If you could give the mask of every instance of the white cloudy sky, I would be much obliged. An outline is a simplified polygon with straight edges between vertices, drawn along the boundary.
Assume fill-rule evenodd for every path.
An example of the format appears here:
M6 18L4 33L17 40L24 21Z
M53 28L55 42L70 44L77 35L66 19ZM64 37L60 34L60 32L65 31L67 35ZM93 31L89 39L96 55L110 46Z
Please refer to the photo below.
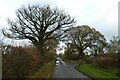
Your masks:
M6 17L15 18L15 13L16 9L20 8L22 5L33 4L39 4L41 5L48 4L54 7L58 7L65 10L67 12L77 20L77 25L88 25L95 28L95 29L99 31L103 34L104 34L107 39L111 39L112 37L113 36L118 35L118 1L120 0L0 0L0 27L8 27L6 20L8 18Z

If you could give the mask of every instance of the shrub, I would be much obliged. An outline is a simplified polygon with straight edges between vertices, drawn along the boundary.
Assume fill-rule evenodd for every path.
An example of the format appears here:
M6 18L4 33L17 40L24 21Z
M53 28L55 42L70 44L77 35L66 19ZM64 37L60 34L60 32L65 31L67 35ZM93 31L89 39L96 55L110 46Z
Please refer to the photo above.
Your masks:
M2 54L2 60L3 58L2 62L2 66L3 64L2 69L2 73L3 71L2 76L4 78L24 78L34 73L40 66L41 65L43 64L43 61L40 55L36 49L34 48L27 48L17 47L13 47L11 51L11 54Z
M107 68L114 67L112 68L117 67L117 54L115 53L109 53L107 54L103 54L98 56L97 60L96 60L98 65L104 68Z
M85 56L84 59L85 62L89 64L93 63L94 61L94 59L88 56Z
M43 61L44 59L44 64L48 63L54 59L55 61L56 56L55 58L56 54L55 56L56 52L56 50L52 49L48 49L50 50L46 50L44 54L46 54L42 57L44 58ZM47 59L46 60L46 58L47 58Z

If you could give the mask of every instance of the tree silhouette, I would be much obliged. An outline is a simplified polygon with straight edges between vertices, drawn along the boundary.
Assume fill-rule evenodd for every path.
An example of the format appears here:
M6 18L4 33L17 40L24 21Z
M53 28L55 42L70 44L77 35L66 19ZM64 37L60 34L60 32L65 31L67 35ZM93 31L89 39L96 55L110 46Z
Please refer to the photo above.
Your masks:
M38 48L39 48L41 54L43 54L43 50L46 43L46 41L53 39L53 40L57 39L61 39L63 37L63 33L65 29L67 29L72 26L75 22L75 21L70 15L66 13L62 10L60 10L56 8L52 9L49 5L45 6L34 5L32 6L28 5L28 7L23 6L22 8L18 9L16 13L17 17L17 19L13 20L15 21L8 19L8 23L10 27L8 31L4 30L3 29L3 34L9 38L20 39L28 39Z

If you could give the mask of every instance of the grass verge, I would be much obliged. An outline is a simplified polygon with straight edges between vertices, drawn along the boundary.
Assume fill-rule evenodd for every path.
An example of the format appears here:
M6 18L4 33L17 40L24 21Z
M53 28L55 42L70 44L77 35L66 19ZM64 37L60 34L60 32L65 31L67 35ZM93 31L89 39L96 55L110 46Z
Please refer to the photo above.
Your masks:
M32 77L33 78L53 78L53 74L55 66L55 60L52 60L52 61L42 66Z
M68 62L66 63L78 64L79 64L78 61L71 60L63 59L63 61Z
M116 74L111 71L107 70L106 70L91 64L82 64L82 65L77 67L76 69L81 72L87 75L92 78L110 78L108 79L112 78L113 80L113 78L119 80L120 76L119 79L117 75L114 75Z

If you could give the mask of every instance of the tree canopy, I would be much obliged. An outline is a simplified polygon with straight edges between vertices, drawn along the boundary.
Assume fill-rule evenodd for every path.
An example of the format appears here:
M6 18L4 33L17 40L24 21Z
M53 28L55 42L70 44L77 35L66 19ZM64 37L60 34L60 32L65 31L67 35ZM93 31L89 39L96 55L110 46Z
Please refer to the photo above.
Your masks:
M103 36L99 31L97 31L93 28L91 28L87 25L81 25L83 26L78 26L70 28L71 29L66 30L66 33L69 35L67 36L69 41L66 42L69 43L70 43L75 45L77 50L78 50L79 54L79 58L80 57L84 56L84 52L83 51L88 48L96 50L100 52L101 51L103 51L104 47L106 44L106 39L104 38L104 34Z
M20 39L29 39L35 46L41 50L44 50L43 49L45 45L46 41L53 39L53 40L60 39L64 36L63 35L64 30L69 28L73 25L75 24L75 20L68 14L66 13L62 10L60 10L56 8L52 8L48 5L46 6L32 5L32 6L28 5L27 7L24 6L17 10L16 13L17 18L14 20L8 19L8 23L10 27L8 31L3 30L3 34L9 38ZM41 51L41 55L43 52Z

